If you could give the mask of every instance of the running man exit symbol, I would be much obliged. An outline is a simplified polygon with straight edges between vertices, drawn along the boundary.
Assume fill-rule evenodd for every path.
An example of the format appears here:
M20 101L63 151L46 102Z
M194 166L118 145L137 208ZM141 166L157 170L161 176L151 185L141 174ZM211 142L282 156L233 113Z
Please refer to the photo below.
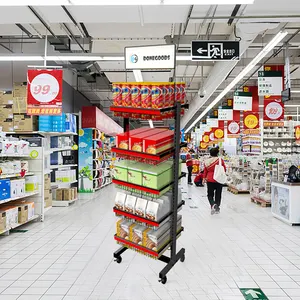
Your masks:
M263 293L261 289L257 288L240 288L240 290L246 300L268 300L267 296Z

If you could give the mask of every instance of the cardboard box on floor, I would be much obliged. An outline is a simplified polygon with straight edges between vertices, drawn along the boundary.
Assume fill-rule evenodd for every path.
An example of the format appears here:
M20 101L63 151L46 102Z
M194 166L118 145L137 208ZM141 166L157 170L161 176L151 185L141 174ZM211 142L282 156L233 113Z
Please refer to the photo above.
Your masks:
M44 178L44 189L46 190L50 190L51 188L51 182L50 175L48 174L46 174Z
M49 189L45 190L44 191L44 200L45 206L44 206L45 208L53 206L52 205L52 194L51 190L47 190Z
M56 189L56 193L55 200L58 201L62 201L63 199L63 189Z
M74 195L74 191L73 194L71 189L64 189L63 192L63 199L64 201L68 201L73 200L72 195Z
M21 131L19 132L26 131L36 131L37 129L38 122L37 121L37 117L35 116L29 116L25 114L15 114L14 117L13 121L14 125L14 131Z

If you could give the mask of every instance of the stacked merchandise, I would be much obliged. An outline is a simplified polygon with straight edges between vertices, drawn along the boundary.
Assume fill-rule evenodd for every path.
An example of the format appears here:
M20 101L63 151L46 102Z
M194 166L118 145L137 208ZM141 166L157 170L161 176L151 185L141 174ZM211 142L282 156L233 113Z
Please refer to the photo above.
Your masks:
M122 192L118 192L115 199L115 206L114 211L119 218L116 225L116 234L115 239L122 245L128 245L132 249L140 252L140 253L148 255L153 258L158 258L167 248L170 242L171 237L170 232L170 212L172 198L172 194L168 193L159 199L152 200L154 199L141 198L128 194ZM181 215L178 215L177 220L177 232L179 235L182 230L182 219ZM181 207L182 203L181 197L178 197L178 206Z
M49 174L45 174L44 179L44 208L48 208L52 207L52 202L53 200L51 186L51 179Z
M159 120L169 118L174 118L174 112L167 111L161 115L154 115L150 116L147 113L147 109L154 109L159 110L174 107L176 102L181 102L181 104L185 104L185 99L186 95L185 90L185 83L156 82L150 83L125 82L121 83L113 83L113 106L111 110L115 111L115 116L135 118ZM128 112L121 111L125 108L145 109L145 113L133 112L131 114L129 109Z
M231 157L228 163L228 172L227 170L228 178L228 186L229 190L235 193L249 193L250 187L250 177L251 171L249 165L250 167L250 158L246 156L234 156L232 157Z
M33 131L37 130L37 116L30 116L26 114L27 102L27 82L23 83L14 83L13 87L13 91L0 92L0 103L1 107L0 112L0 125L2 128L3 132L22 132Z
M244 135L242 138L242 150L243 154L260 154L261 152L261 136L259 135Z
M263 135L263 152L265 156L272 157L275 153L277 157L281 157L295 153L300 153L300 146L295 143L295 130L294 126L299 122L291 121L284 121L282 127L267 127L268 123L266 123L264 128Z
M115 159L110 149L114 146L114 138L106 136L104 133L97 129L93 128L84 128L79 131L79 193L94 192L102 188L111 183L112 179L112 169L114 165Z
M54 116L40 116L39 119L39 131L44 132L65 132L76 133L77 131L77 120L75 115L70 113L62 113L62 115Z
M53 201L53 206L59 207L62 206L67 206L72 203L76 201L78 199L77 192L77 187L73 187L75 188L59 188L55 190L55 193Z

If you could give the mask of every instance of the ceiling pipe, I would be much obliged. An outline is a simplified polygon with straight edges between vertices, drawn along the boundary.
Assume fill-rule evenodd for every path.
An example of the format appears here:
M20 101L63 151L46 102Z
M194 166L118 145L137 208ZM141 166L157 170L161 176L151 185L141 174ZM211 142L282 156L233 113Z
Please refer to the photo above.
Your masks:
M87 37L82 30L74 18L65 6L61 6L64 11L70 19L74 25L78 30L82 38Z
M69 28L66 23L62 23L66 30L68 32L71 37L71 39L75 41L79 46L82 50L83 52L87 52L81 44L77 39Z
M254 15L246 16L248 15L234 16L229 17L227 16L215 16L214 15L213 20L228 20L228 18L237 19L287 19L300 18L300 17L299 13L298 15ZM208 20L212 18L210 17L204 16L200 16L198 17L190 17L189 20Z
M184 26L183 30L182 35L185 35L189 22L189 20L190 20L194 5L191 5L189 8L189 9L186 21L184 25Z
M32 6L28 6L28 7L31 11L36 17L44 26L50 33L54 38L58 38L57 37L48 25L43 19L36 11Z
M24 26L18 23L16 23L16 26L30 38L34 37L33 36Z

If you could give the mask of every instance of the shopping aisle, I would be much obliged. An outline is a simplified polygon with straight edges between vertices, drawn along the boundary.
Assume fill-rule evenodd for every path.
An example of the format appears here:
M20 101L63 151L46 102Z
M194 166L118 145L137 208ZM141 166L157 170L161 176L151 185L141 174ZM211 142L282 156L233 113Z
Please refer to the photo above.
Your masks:
M137 254L131 251L124 252L122 264L113 262L112 253L118 247L113 239L116 219L112 212L115 189L112 185L95 194L96 198L88 199L93 195L86 195L74 205L67 208L54 208L48 212L45 223L34 223L22 228L29 230L24 233L14 233L7 237L2 237L0 241L0 299L10 300L14 299L25 300L46 299L51 300L66 299L70 300L99 299L152 299L206 299L243 300L238 287L254 287L259 286L270 299L300 299L300 233L298 227L291 227L271 217L270 208L262 208L250 202L249 195L237 196L224 192L224 199L221 214L211 216L205 194L205 188L188 187L184 184L183 189L192 196L192 200L187 200L183 210L185 231L179 241L179 247L184 246L186 250L186 262L177 264L171 271L166 286L158 282L158 272L164 267L163 263Z

